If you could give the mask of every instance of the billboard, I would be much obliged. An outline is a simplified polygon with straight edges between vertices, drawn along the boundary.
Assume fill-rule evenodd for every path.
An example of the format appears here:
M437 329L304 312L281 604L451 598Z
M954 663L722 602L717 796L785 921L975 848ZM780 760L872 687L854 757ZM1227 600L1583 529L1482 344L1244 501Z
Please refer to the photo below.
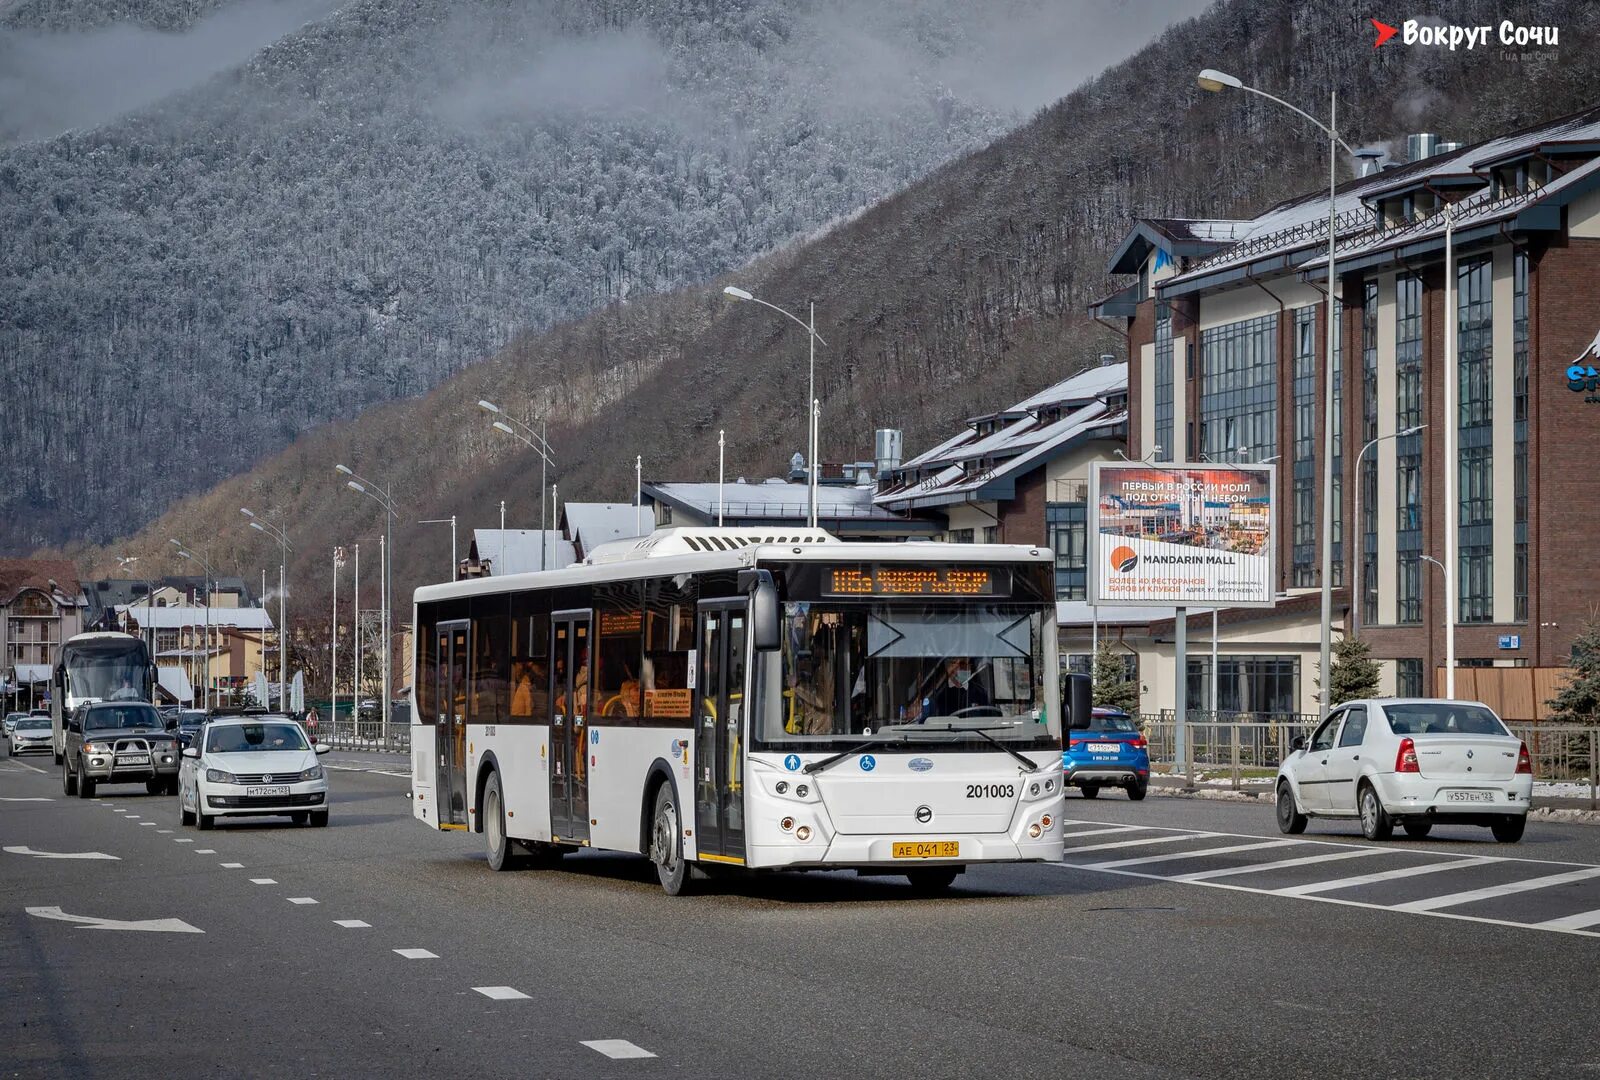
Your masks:
M1269 465L1154 465L1135 463L1095 463L1091 469L1088 515L1088 598L1093 604L1220 607L1272 607L1276 580L1275 542L1274 467Z

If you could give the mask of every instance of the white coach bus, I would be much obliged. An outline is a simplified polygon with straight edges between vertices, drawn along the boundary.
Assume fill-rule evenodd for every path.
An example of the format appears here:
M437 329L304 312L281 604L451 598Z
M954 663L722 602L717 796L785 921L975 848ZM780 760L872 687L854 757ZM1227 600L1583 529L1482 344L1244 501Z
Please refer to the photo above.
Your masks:
M674 896L708 863L760 869L842 869L904 875L921 890L943 890L970 863L1062 860L1062 725L1055 654L1053 559L1048 551L1017 546L843 543L816 529L676 529L604 546L583 563L565 569L426 586L415 591L416 688L412 732L414 816L434 827L482 832L493 869L507 868L518 848L546 860L586 846L648 855L665 889Z

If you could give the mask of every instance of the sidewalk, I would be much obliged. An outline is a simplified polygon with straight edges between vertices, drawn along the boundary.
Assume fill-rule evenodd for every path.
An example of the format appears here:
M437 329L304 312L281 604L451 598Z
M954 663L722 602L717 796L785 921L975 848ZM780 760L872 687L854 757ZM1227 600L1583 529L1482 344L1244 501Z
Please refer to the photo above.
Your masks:
M1150 795L1179 798L1191 798L1270 803L1274 796L1274 780L1270 778L1242 778L1239 790L1234 790L1228 776L1216 777L1202 771L1195 790L1186 790L1186 778L1152 771L1150 782ZM1592 808L1587 793L1587 786L1567 783L1536 783L1531 814L1536 818L1600 825L1600 809Z

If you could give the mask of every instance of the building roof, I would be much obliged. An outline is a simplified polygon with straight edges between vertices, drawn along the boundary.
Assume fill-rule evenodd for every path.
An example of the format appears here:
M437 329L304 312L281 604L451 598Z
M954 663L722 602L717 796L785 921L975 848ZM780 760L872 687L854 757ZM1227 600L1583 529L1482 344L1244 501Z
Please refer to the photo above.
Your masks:
M159 685L178 702L193 702L194 692L187 674L183 668L175 666L158 666L157 671Z
M55 581L54 598L59 606L77 606L81 601L81 589L75 566L70 561L62 559L14 559L0 559L0 605L8 605L24 590L33 589L52 594L51 580Z
M136 605L122 608L142 629L174 629L207 624L220 627L232 627L243 630L268 630L274 626L267 609L250 607L159 606Z
M1206 256L1239 239L1249 228L1251 222L1227 219L1140 218L1110 260L1109 269L1112 274L1136 273L1151 251L1155 249L1166 251L1168 255L1193 258Z
M633 504L578 502L566 502L563 507L563 522L579 554L585 556L603 543L638 536L650 531L652 523L647 513L641 530L639 523L639 512Z
M654 500L684 509L708 521L715 522L719 503L719 487L724 520L740 523L762 522L803 524L810 513L806 485L770 479L761 482L729 483L644 483L644 493ZM873 504L874 487L865 485L817 485L818 522L831 520L866 523L876 521L912 525L901 515Z
M496 576L537 571L542 568L557 569L578 562L574 543L563 538L558 530L516 529L474 529L472 551L477 560L489 563L491 575Z

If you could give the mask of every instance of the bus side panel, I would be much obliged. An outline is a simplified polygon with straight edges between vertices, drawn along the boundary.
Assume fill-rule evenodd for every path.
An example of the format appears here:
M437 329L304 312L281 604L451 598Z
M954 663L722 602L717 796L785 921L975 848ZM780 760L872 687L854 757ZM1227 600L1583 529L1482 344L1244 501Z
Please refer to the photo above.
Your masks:
M680 820L692 821L692 789L687 776L692 753L688 728L604 727L596 726L589 729L588 755L591 838L593 847L635 853L640 853L641 815L647 778L651 765L659 759L673 764L680 806ZM692 837L685 839L685 854L692 857Z
M507 835L517 839L548 842L551 838L549 759L549 727L542 725L501 725L493 741L501 776L502 788L507 814Z
M439 821L436 799L436 769L437 751L435 742L436 726L414 723L411 727L412 791L413 816L437 829Z

